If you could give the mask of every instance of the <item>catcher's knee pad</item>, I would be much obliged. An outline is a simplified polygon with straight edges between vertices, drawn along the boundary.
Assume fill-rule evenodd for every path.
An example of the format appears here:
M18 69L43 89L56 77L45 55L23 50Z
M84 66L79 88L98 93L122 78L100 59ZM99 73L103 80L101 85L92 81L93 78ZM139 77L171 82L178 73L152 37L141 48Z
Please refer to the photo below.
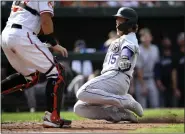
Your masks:
M4 95L18 90L22 90L26 88L32 87L33 85L37 84L39 77L39 72L35 72L37 73L33 73L28 76L26 76L26 77L19 73L16 73L9 76L5 79L1 81L1 85L2 93L0 93Z
M47 73L51 75L46 75L48 80L48 82L46 86L46 95L47 111L48 111L52 113L51 118L51 120L55 121L60 118L60 112L61 104L63 93L65 86L65 79L64 81L65 74L64 76L65 72L64 68L60 63L56 63L54 68L58 69L57 70L57 74L53 74L49 73ZM49 69L52 70L54 69Z

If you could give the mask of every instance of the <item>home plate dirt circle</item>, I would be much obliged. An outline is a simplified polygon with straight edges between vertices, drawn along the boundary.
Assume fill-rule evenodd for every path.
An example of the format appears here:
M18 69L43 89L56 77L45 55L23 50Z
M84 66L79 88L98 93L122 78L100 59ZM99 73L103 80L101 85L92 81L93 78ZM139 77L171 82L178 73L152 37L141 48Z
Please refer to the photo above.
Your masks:
M143 128L160 127L163 125L167 125L170 123L131 123L121 122L116 124L101 120L83 120L81 121L73 121L71 127L65 128L44 128L42 127L42 123L34 122L21 122L23 123L17 122L10 122L2 123L1 129L2 133L15 133L19 132L24 133L22 132L29 133L27 132L35 133L33 132L38 133L40 132L45 133L49 133L53 132L58 133L56 132L75 133L88 133L86 132L93 133L113 133L126 132L138 129L139 128Z

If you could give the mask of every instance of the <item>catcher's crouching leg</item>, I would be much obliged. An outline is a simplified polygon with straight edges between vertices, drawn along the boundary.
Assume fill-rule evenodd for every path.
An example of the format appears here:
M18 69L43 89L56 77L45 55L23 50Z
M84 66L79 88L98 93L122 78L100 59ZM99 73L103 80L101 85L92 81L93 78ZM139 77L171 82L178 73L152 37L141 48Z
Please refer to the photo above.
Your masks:
M4 95L12 93L16 91L23 90L27 88L29 88L33 86L38 83L39 77L39 72L34 72L36 73L33 73L27 76L23 76L22 74L18 73L13 74L9 76L5 79L1 81L1 88L2 90L1 95Z
M48 80L48 82L46 86L46 94L47 112L45 113L44 120L44 124L43 122L44 127L61 127L64 125L70 125L71 123L71 121L65 120L60 118L61 100L62 102L63 93L65 86L65 82L64 78L65 74L64 75L65 71L64 69L60 63L56 63L56 66L53 66L53 67L50 72L46 73L46 76ZM57 69L57 73L56 71Z

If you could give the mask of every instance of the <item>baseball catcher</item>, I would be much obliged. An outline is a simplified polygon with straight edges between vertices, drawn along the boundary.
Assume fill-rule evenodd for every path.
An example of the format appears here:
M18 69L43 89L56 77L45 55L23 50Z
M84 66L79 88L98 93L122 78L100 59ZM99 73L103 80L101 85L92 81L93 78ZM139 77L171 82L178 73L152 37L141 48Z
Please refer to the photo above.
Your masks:
M60 118L60 109L63 90L65 85L64 74L64 70L63 66L56 61L53 56L49 49L50 48L54 51L58 52L66 58L68 54L66 49L58 44L55 38L54 34L52 18L54 16L53 9L54 3L50 1L32 1L26 0L24 1L14 1L12 5L12 10L7 22L7 24L2 33L2 48L8 60L12 66L18 73L11 75L1 82L2 94L4 95L19 90L23 90L37 84L39 77L39 73L44 73L48 80L46 88L46 94L47 110L43 119L43 126L46 127L55 127L53 128L61 127L64 125L70 125L72 121L65 120ZM39 36L37 35L41 29L43 34ZM44 44L48 44L47 46Z

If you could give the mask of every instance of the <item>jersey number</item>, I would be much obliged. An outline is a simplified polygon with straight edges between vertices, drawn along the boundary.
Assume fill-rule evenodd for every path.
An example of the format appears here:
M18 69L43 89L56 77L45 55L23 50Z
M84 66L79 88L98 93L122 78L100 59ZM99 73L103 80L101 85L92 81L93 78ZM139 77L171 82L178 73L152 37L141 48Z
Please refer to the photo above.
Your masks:
M114 64L116 61L116 55L118 54L113 53L115 54L111 54L109 60L108 64L111 64L109 63Z

